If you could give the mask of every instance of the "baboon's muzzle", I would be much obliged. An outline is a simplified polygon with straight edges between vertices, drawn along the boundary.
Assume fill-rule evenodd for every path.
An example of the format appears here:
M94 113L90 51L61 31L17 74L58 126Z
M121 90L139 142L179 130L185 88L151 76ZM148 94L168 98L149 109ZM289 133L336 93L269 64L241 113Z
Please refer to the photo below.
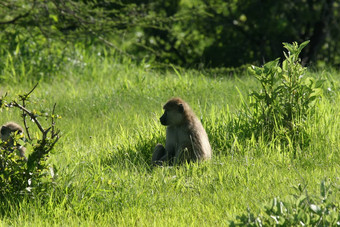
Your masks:
M161 124L165 126L167 125L166 117L166 113L165 113L161 116L160 120Z

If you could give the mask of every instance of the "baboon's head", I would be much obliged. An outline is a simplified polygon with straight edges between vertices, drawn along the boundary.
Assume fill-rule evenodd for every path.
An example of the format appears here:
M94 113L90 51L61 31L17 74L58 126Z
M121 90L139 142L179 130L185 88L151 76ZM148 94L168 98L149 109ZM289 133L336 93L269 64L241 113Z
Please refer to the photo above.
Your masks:
M23 132L23 131L22 127L17 124L13 122L9 122L1 127L1 140L4 142L12 143L11 134L12 133L22 134Z
M179 125L183 123L185 118L185 109L186 103L182 100L179 98L174 98L172 99L171 99L163 106L164 112L160 119L161 124L167 126L174 126Z

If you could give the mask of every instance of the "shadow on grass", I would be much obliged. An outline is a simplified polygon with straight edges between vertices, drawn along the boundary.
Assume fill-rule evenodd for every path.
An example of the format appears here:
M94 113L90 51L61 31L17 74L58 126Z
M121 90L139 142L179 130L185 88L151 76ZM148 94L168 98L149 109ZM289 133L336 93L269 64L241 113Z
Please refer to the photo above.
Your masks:
M151 160L153 151L157 143L165 143L165 137L159 134L155 134L138 132L136 136L133 139L133 141L115 146L109 154L102 158L101 163L108 166L117 165L124 168L145 168L149 170L153 170L153 166Z

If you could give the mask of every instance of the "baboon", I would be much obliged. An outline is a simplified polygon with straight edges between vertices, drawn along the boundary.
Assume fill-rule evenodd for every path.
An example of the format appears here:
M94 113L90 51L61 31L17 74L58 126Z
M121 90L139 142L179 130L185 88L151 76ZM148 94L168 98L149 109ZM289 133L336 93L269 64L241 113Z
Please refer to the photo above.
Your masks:
M179 98L171 98L163 107L164 113L160 118L161 125L167 126L166 131L166 142L165 147L161 144L157 144L152 155L152 162L155 164L160 164L163 162L168 162L171 164L175 164L183 162L197 161L210 159L212 155L211 147L208 138L207 134L200 121L186 102Z
M14 122L8 122L1 127L1 140L6 143L6 147L11 151L15 150L16 148L19 152L19 156L26 158L25 154L26 148L18 144L14 147L14 142L12 137L11 136L12 133L16 133L22 135L23 137L23 129L21 126Z

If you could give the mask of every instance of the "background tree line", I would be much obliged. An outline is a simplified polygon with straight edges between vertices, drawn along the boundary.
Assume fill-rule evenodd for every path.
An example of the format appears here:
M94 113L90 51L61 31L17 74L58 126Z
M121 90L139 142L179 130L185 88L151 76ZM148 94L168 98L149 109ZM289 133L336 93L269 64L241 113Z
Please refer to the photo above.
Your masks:
M325 65L340 66L340 3L335 0L297 0L293 1L245 0L131 0L124 1L118 0L105 0L19 0L17 1L1 1L0 6L0 56L3 60L0 64L0 72L6 64L10 64L9 53L12 59L19 56L31 58L29 64L54 70L58 67L58 62L66 56L65 44L80 45L85 48L93 44L104 45L110 49L114 49L116 53L127 55L137 60L144 59L153 60L160 63L173 64L189 67L237 67L250 63L263 63L282 56L282 42L302 41L311 40L302 55L303 62L307 64L312 63L319 65ZM40 62L43 57L45 62Z

